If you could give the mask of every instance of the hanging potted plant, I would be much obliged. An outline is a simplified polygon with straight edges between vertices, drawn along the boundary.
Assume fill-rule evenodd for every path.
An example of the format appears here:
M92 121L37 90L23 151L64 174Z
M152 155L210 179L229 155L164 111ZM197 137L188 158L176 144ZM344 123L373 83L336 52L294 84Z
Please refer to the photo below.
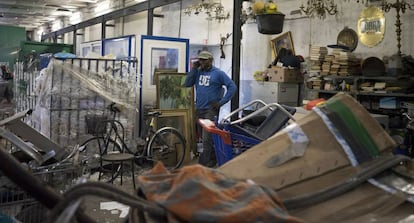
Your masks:
M266 2L266 3L262 1L258 1L254 2L252 9L253 9L253 13L255 14L259 33L266 34L278 34L282 32L283 30L284 19L285 15L282 13L278 11L278 8L276 4L271 0L270 0Z

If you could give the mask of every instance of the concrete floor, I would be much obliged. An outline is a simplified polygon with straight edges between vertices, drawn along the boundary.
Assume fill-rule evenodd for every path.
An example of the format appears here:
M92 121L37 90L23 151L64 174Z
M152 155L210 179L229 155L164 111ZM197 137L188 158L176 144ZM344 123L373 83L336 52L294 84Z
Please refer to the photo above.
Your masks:
M116 209L117 205L110 205L115 209L111 210L106 210L102 209L101 205L107 205L110 200L90 196L85 199L83 207L88 216L89 216L97 222L102 223L108 223L125 222L127 219L127 217L121 217L122 213L122 209ZM113 185L119 189L127 192L131 194L135 194L135 190L134 190L132 182L132 178L126 173L123 177L123 183L124 184L120 185L120 178L117 178ZM198 164L198 157L194 157L187 165ZM90 176L90 181L97 181L97 174ZM148 169L144 170L138 169L136 175L137 176Z
M110 205L107 206L112 206L114 210L104 210L103 207L101 208L102 205L109 204L106 202L112 202L112 201L105 199L90 196L85 199L84 209L88 216L89 216L97 222L107 223L124 222L128 217L122 217L123 211L125 211L122 206L116 204ZM122 180L124 180L123 185L119 185L119 180L113 184L118 188L127 192L131 194L135 194L132 183L131 177L126 177Z
M127 216L122 218L122 214L126 213L124 209L115 204L111 203L108 204L107 202L113 202L109 200L98 197L90 196L86 196L81 207L85 210L85 213L97 222L101 223L105 223L126 222ZM116 179L113 185L117 188L133 195L135 191L133 187L132 180L131 176L127 173L123 177L123 183L121 186L119 177ZM5 118L13 114L14 107L14 103L6 103L5 101L1 101L1 114L8 114L4 117L0 117L0 120ZM186 165L190 165L198 163L198 157L191 156L191 161ZM97 175L93 173L88 179L88 181L98 181ZM149 169L137 169L135 174L136 176ZM104 209L103 205L108 205L114 209L108 210ZM33 216L27 218L29 219L33 219ZM70 187L67 184L66 189Z

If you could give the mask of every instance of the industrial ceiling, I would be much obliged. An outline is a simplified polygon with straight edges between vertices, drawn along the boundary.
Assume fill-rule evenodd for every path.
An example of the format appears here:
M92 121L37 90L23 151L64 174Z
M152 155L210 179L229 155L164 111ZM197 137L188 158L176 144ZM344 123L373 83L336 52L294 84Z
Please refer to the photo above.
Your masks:
M24 27L28 30L32 30L38 27L54 20L57 18L64 16L70 16L73 12L90 7L98 1L96 0L24 0L0 0L0 25L8 25Z

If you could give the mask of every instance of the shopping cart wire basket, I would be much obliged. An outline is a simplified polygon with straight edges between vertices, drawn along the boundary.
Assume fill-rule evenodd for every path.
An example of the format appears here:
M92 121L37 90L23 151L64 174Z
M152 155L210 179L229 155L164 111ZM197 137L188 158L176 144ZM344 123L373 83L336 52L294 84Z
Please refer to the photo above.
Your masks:
M267 104L260 100L255 100L232 112L221 120L220 123L205 119L199 119L199 123L206 131L211 133L213 139L218 166L220 166L264 140L271 136L285 126L290 119L295 121L293 114L297 111L294 108L280 105L276 103ZM270 110L270 112L261 124L255 128L245 128L243 123L252 118L262 113L267 110ZM231 117L250 106L259 104L262 107L246 116L234 121L230 121Z

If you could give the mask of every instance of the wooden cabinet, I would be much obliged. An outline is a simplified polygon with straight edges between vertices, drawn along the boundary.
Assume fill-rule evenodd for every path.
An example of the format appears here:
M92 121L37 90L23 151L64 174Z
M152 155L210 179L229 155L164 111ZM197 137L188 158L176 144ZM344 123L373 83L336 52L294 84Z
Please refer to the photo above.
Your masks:
M299 98L300 84L296 83L267 82L262 82L254 80L244 80L240 82L240 104L246 104L251 101L256 99L260 99L267 103L272 103L276 102L280 104L291 106L299 106Z

